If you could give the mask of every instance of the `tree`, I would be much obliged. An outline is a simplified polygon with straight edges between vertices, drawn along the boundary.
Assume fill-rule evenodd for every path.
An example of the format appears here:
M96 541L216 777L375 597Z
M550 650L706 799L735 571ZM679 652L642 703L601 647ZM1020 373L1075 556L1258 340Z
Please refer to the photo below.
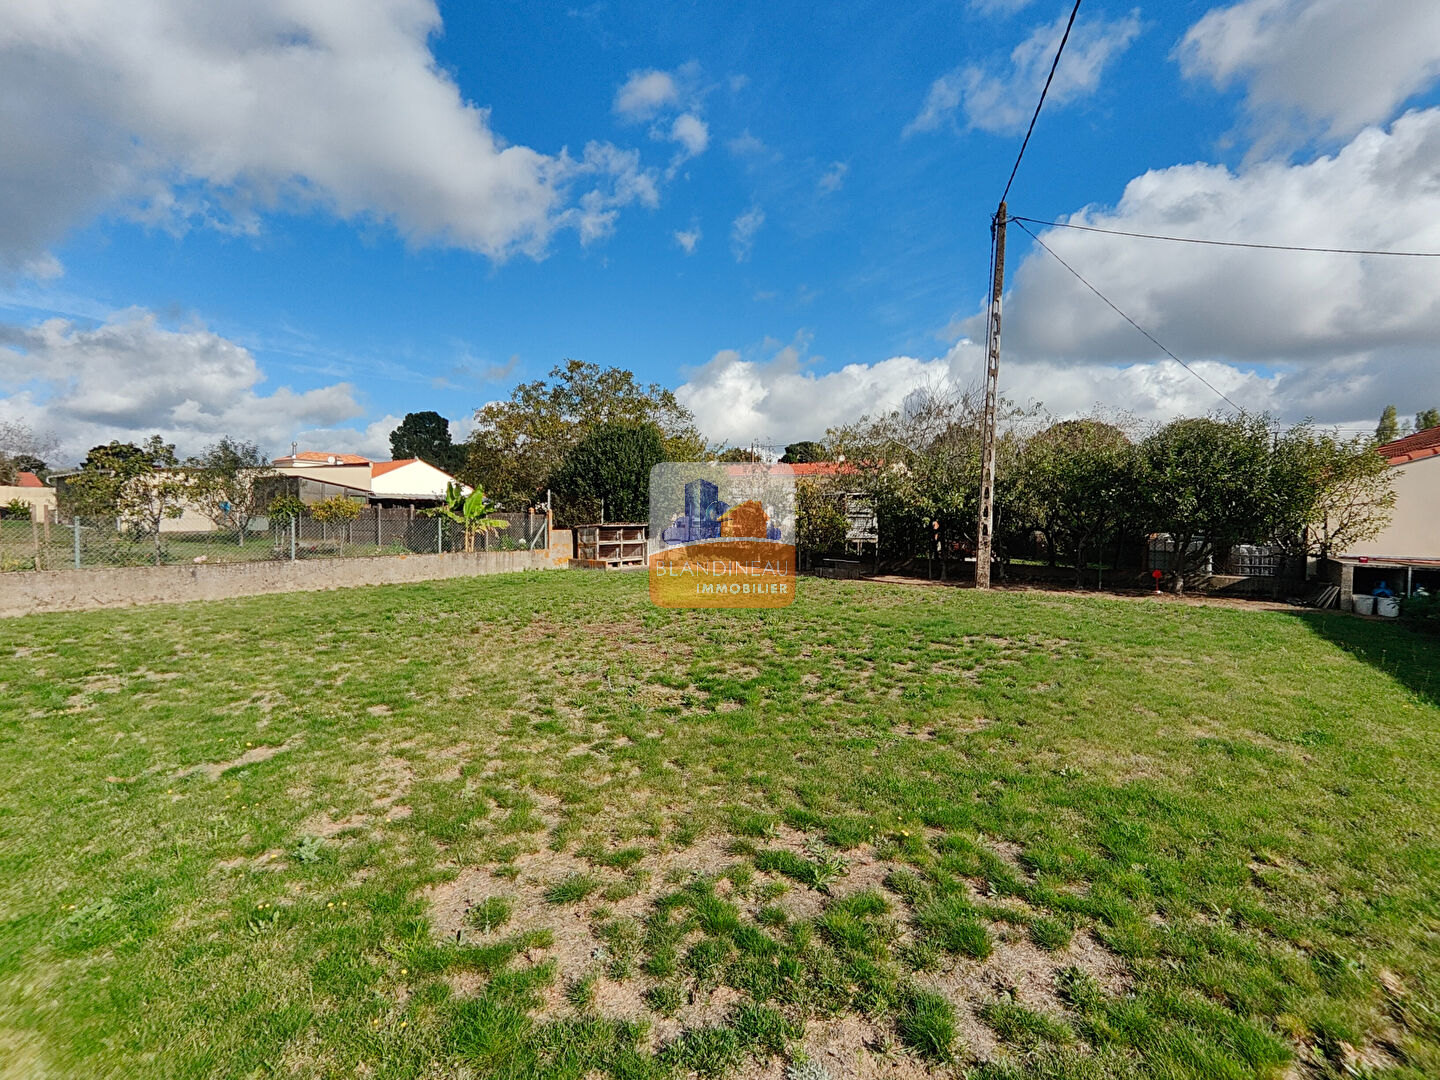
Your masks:
M173 444L165 443L160 435L153 435L139 447L139 465L130 464L137 470L123 480L115 497L114 511L122 523L129 524L153 539L156 564L163 562L164 554L161 529L163 521L180 518L193 493L193 479L187 471L181 468Z
M1283 489L1273 484L1269 417L1243 413L1233 418L1183 418L1162 426L1141 443L1137 457L1137 487L1135 498L1150 532L1167 534L1173 547L1172 579L1177 593L1201 575L1201 571L1214 557L1225 557L1236 543L1270 539L1284 515L1277 512L1276 498Z
M421 512L429 516L443 517L462 526L464 550L467 554L474 551L474 536L480 532L509 527L509 521L494 515L494 508L488 501L483 488L477 487L467 496L460 484L452 483L447 485L444 501L441 505Z
M1440 409L1431 408L1418 411L1415 420L1415 431L1417 432L1440 426Z
M716 456L716 460L723 463L759 463L765 459L761 455L749 449L741 447L727 447Z
M840 494L828 490L813 480L801 479L796 482L796 544L799 555L812 565L816 556L823 556L844 547L850 524L840 509Z
M465 463L465 450L453 443L448 420L435 411L409 412L389 436L393 459L418 458L445 472L454 473Z
M254 443L237 440L225 435L188 461L192 479L191 500L198 510L220 527L236 528L242 545L252 519L262 512L257 482L273 474L268 462Z
M1382 444L1393 441L1399 436L1399 427L1396 406L1387 404L1383 410L1375 434L1375 441Z
M1015 502L1045 536L1053 557L1058 542L1072 555L1078 584L1082 584L1087 551L1115 532L1126 518L1134 483L1134 452L1129 440L1119 427L1093 418L1055 423L1029 440L1022 451L1015 480Z
M1386 459L1376 452L1372 441L1363 437L1345 440L1333 432L1317 432L1309 422L1292 428L1276 446L1273 485L1276 496L1277 539L1290 550L1327 557L1377 536L1388 524L1396 499L1392 472Z
M52 435L37 435L24 421L0 421L0 484L13 484L19 471L32 471L43 478L46 472L46 456L54 451L58 443Z
M121 495L129 481L158 467L167 468L178 465L173 445L164 443L160 436L154 435L144 445L115 441L91 448L75 475L66 478L57 490L57 499L71 515L114 518L118 516Z
M602 499L605 517L612 521L649 521L649 474L654 466L668 460L663 433L657 424L649 422L615 421L594 427L570 452L549 482L555 493L562 498L565 520L572 521L578 516L598 511Z
M310 505L309 509L312 519L322 524L322 540L328 540L328 529L331 524L343 525L348 526L359 517L366 504L361 500L342 495L335 495Z
M461 478L488 491L500 507L523 508L536 502L569 453L599 425L611 423L654 424L660 433L666 460L695 461L703 458L706 443L695 428L693 415L677 401L673 392L656 384L641 386L629 371L571 360L551 371L548 379L518 385L506 401L493 402L476 411L476 428L467 445L468 457Z
M823 444L813 441L802 441L786 446L784 454L778 461L787 464L801 464L823 462L827 460L826 451Z

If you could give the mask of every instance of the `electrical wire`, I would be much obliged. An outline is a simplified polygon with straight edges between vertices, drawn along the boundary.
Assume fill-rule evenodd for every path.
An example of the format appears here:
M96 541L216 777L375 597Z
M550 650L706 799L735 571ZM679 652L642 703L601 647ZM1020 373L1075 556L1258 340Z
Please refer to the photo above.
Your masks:
M1390 256L1420 258L1440 258L1440 252L1426 252L1318 247L1218 240L1145 233L1096 227L1064 222L1045 221L1029 217L1011 216L1006 220L1019 224L1027 222L1039 226L1154 240L1201 245L1266 250L1375 256Z
M1239 412L1245 412L1244 408L1207 380L1196 370L1165 346L1102 293L1067 262L1030 230L1021 219L1010 218L1024 231L1095 295L1171 359L1180 365L1213 392Z
M999 202L1004 203L1015 178L1056 72L1061 57L1077 16L1081 0L1076 0L1057 50L1048 75L1013 168Z

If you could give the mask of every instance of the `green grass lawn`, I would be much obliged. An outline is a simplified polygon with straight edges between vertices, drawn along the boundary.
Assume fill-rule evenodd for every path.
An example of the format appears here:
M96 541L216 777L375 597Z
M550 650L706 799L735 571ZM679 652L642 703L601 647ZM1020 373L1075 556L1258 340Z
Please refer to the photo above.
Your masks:
M805 580L793 608L775 613L654 610L641 575L553 573L0 621L0 1077L792 1077L1179 1077L1440 1076L1440 648L1400 627L1339 614Z

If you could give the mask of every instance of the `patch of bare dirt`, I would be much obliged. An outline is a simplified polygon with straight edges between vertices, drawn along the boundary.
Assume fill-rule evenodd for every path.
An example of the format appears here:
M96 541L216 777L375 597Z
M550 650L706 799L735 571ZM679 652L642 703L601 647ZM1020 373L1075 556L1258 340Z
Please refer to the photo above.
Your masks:
M228 761L215 763L204 763L181 771L175 774L176 779L198 772L205 774L211 780L217 779L227 771L268 760L300 744L297 736L280 745L264 745L250 748L235 758Z

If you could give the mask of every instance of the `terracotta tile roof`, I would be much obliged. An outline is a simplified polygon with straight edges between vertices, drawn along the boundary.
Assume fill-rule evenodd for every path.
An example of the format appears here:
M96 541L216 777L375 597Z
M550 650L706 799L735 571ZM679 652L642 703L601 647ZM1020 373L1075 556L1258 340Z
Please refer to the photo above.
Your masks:
M416 458L411 458L381 462L376 462L372 463L372 476L379 476L404 466L415 463L422 459Z
M1440 425L1413 434L1377 447L1377 452L1386 458L1392 466L1439 455L1440 455Z
M17 475L17 486L24 488L41 488L46 487L34 472L24 471L20 471Z
M859 470L852 464L840 462L812 462L796 464L790 466L796 478L817 477L830 477L853 474Z
M276 463L295 462L308 462L322 464L364 465L371 463L369 459L362 456L353 454L333 453L313 451L304 451L297 454L276 459Z

